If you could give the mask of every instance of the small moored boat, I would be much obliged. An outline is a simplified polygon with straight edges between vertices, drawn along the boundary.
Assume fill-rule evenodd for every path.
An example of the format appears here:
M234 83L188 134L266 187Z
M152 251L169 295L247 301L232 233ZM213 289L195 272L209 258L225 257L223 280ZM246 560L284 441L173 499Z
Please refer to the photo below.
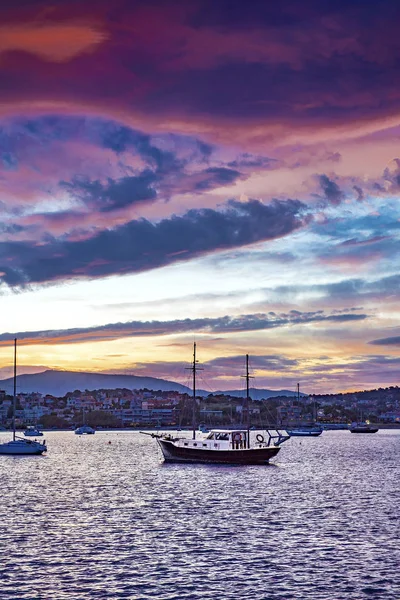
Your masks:
M41 442L34 440L28 440L21 438L16 437L16 438L6 443L0 444L0 455L40 455L47 451L45 441Z
M354 422L356 423L352 423L349 427L349 431L352 433L375 433L379 431L378 427L371 426L369 422Z
M82 425L84 426L79 427L76 429L75 430L75 434L80 435L91 435L95 434L95 429L87 425Z
M43 432L42 432L36 427L32 426L28 426L26 430L24 432L24 436L31 437L39 437L43 436Z
M34 440L28 440L24 438L20 438L16 436L16 424L15 420L16 408L16 365L17 343L17 338L14 341L14 380L13 403L13 437L11 441L0 444L0 455L40 455L47 451L47 447L44 440L41 442Z
M288 435L293 436L310 436L314 437L322 435L323 429L318 425L302 425L304 426L295 427L287 430Z
M322 426L315 422L313 423L308 423L295 426L286 430L288 434L292 437L293 436L314 437L322 435L323 430ZM298 406L300 406L300 385L298 382L297 387L297 396ZM314 409L315 415L314 420L316 420L316 408L314 403Z

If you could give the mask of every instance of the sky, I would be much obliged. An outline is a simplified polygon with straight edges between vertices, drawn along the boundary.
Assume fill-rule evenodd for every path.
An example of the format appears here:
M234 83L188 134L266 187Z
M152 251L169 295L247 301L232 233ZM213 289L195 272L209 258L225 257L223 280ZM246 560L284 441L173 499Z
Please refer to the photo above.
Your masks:
M295 389L298 382L307 393L333 393L398 385L400 362L400 206L400 6L397 1L317 0L292 1L236 0L52 0L2 0L0 12L0 377L8 377L13 358L12 339L18 338L18 372L37 372L46 368L155 376L185 383L194 340L203 370L200 386L211 391L240 387L247 352L256 387Z

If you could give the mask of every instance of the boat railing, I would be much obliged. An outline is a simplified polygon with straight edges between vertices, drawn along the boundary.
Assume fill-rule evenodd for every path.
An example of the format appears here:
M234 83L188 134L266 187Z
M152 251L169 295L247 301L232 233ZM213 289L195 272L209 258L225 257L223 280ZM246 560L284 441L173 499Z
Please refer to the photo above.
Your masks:
M268 446L272 445L277 446L281 445L281 444L290 439L290 434L289 436L286 432L285 434L278 430L267 430L268 440Z

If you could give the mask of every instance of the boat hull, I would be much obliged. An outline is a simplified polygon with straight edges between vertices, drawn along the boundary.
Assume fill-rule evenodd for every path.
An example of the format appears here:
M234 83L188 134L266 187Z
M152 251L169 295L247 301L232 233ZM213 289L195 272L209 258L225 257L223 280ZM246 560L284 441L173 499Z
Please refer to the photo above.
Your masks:
M18 441L12 441L4 444L0 444L0 455L26 455L40 455L47 451L46 445L38 443L26 441L25 443L21 443Z
M350 428L349 432L359 434L364 433L369 434L378 432L380 430L377 428L362 429L360 428Z
M77 435L93 435L95 434L95 430L92 428L87 426L83 426L78 428L77 428L74 433Z
M160 446L165 462L184 463L228 464L235 465L257 465L268 464L269 460L278 454L280 447L274 447L256 448L237 450L218 450L200 449L176 446L172 441L165 440L158 438L157 441Z
M299 431L293 430L287 430L287 432L290 436L291 437L301 436L306 437L316 437L321 435L322 434L322 430L309 431L303 430L297 430Z

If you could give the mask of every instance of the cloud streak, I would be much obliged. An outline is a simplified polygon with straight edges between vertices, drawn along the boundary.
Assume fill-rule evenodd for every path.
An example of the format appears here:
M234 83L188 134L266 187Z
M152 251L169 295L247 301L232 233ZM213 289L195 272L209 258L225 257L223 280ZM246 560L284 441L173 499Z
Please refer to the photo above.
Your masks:
M392 337L382 338L370 341L369 344L373 345L392 346L400 346L400 336L394 336Z
M151 321L147 322L135 321L110 324L96 327L82 328L55 331L55 330L28 332L6 333L0 334L0 345L7 345L16 337L22 345L27 344L59 344L78 343L120 339L128 337L143 337L179 334L190 332L228 334L240 332L265 330L291 326L312 324L316 323L325 324L361 321L367 319L369 315L350 313L324 315L322 311L308 312L304 313L294 310L288 313L250 314L238 316L227 316L212 318L187 319L168 321Z
M68 61L84 52L93 51L96 46L105 40L107 36L103 33L87 25L72 23L68 24L52 23L54 24L31 25L25 24L4 27L0 27L0 54L15 51L24 51L36 55L43 60L61 63Z

